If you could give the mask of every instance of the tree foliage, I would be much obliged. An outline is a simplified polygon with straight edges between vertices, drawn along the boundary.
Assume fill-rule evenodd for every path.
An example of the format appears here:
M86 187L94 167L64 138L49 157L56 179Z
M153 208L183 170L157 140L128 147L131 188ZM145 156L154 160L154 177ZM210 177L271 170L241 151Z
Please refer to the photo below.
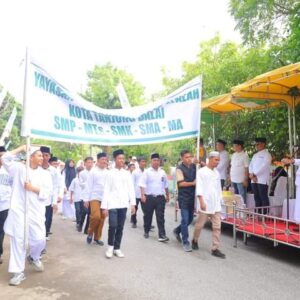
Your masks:
M122 83L126 92L131 105L133 106L141 104L144 102L144 89L142 85L136 81L133 76L125 71L118 68L109 63L106 64L101 66L97 65L92 70L88 72L88 87L86 91L83 96L88 100L101 107L106 109L121 108L121 104L117 93L116 88L119 82L123 82Z

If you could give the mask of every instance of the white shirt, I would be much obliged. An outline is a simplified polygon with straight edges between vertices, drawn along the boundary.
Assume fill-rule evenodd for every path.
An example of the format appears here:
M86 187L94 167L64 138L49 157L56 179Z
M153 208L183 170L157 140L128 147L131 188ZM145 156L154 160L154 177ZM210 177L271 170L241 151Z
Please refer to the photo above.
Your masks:
M24 236L24 223L25 201L25 196L26 192L24 186L26 178L26 167L23 163L14 161L15 156L8 152L2 156L2 162L7 171L13 178L11 205L5 224L4 229L7 234L23 240ZM38 187L40 190L39 195L33 192L27 191L29 208L28 210L29 238L33 240L40 240L45 239L45 201L47 201L51 193L52 187L52 180L49 172L40 167L35 169L29 168L29 180L33 186Z
M54 167L50 165L49 165L47 169L42 168L46 171L49 172L52 180L52 185L53 189L52 189L50 197L45 202L45 206L48 206L52 204L57 204L57 200L60 194L61 182L61 177L57 169Z
M254 154L249 166L249 171L250 175L251 173L257 176L257 183L262 184L269 184L270 173L270 169L272 158L270 154L267 149L264 149Z
M202 211L200 207L199 200L197 202L198 208L202 213L213 214L221 211L222 192L219 172L216 169L212 170L206 166L197 170L197 174L196 185L196 196L203 196L204 201L206 205L206 211Z
M85 169L79 173L79 178L81 189L81 194L80 198L83 200L84 199L84 195L86 187L88 177L92 169L90 170Z
M231 160L231 167L230 172L231 182L236 183L242 183L245 179L245 169L249 167L249 158L247 153L243 151L239 152L236 152L232 155Z
M104 192L104 187L108 171L107 169L102 169L97 166L95 166L89 173L88 175L86 184L83 193L83 199L84 201L88 201L95 200L102 201Z
M140 179L142 175L145 172L143 171L139 168L138 168L134 170L132 174L133 181L135 190L135 194L136 198L140 199L141 197L141 190L139 184Z
M226 150L222 150L224 151L219 152L220 156L220 160L218 166L216 168L220 175L220 179L226 180L227 179L229 163L229 156L227 151Z
M6 170L3 166L0 166L0 211L3 211L9 209L10 205L10 200L12 188L11 188L13 180L11 176L10 177Z
M167 189L169 185L167 176L165 172L162 168L160 168L156 170L151 167L146 170L143 173L141 177L139 182L139 186L144 188L145 190L145 195L155 195L153 196L161 195L165 195L165 189Z
M80 202L81 200L81 187L80 182L78 177L77 177L73 179L69 188L69 190L74 196L73 195L74 202Z
M136 201L135 197L134 188L132 177L130 173L124 169L113 168L107 172L107 175L104 187L103 199L101 204L101 208L106 209L127 208L129 203L132 205L136 205Z

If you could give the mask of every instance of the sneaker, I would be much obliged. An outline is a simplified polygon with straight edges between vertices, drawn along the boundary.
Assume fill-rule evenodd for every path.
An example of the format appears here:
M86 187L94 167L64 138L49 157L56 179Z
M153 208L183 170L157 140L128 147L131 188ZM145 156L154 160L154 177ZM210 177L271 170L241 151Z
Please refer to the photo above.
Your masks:
M77 225L77 230L78 232L82 232L82 226L81 225Z
M91 244L93 237L90 235L88 235L86 240L88 244Z
M137 228L137 225L134 223L133 222L131 227L133 228Z
M19 285L22 281L26 279L26 278L23 272L19 273L14 273L13 277L10 279L9 284L9 285L14 286L15 286Z
M33 265L34 269L39 272L43 272L44 270L44 266L40 259L38 259L34 260L30 255L27 258L27 259L29 263L29 264Z
M52 235L53 233L52 232L48 232L48 235Z
M174 234L176 238L179 243L182 243L182 240L180 236L180 233L177 232L177 228L176 227L173 231Z
M94 240L94 243L100 246L104 246L104 242L100 240Z
M123 252L119 249L118 250L114 250L113 253L114 255L120 258L124 258L125 256Z
M166 236L160 236L158 239L159 242L165 242L169 241L169 238Z
M148 239L149 237L149 233L147 232L144 233L144 238Z
M41 253L41 255L43 255L47 253L46 249L43 249Z
M49 236L46 236L46 241L50 241L51 240Z
M112 258L114 253L114 249L113 251L114 247L112 246L108 246L107 250L105 254L107 258Z
M195 250L199 250L198 242L197 242L193 240L192 241L192 249Z
M183 248L185 252L192 252L192 248L190 244L189 243L187 244L183 244Z
M227 256L218 249L214 249L216 250L212 250L211 253L212 255L220 258L225 259L226 257Z

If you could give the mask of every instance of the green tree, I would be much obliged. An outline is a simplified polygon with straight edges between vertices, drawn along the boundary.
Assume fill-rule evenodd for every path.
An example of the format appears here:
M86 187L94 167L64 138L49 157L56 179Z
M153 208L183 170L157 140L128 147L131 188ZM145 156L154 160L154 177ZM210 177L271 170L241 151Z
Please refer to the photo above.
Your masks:
M131 74L114 66L110 63L101 66L97 65L92 70L88 72L88 87L86 91L83 95L86 99L103 108L110 109L117 108L121 108L121 104L117 93L116 88L119 82L122 82L127 94L129 100L131 105L133 106L142 104L144 101L144 88L141 84L137 82Z

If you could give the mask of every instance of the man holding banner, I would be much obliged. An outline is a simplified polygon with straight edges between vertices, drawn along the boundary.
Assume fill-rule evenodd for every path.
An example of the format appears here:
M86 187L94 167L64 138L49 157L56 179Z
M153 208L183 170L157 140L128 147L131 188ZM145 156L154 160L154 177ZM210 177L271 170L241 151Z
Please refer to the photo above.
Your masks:
M2 164L13 178L11 205L5 225L4 229L6 234L10 235L10 251L9 272L14 274L9 283L11 285L19 285L25 278L24 272L25 266L27 237L30 249L28 259L29 263L33 265L36 271L44 271L43 263L40 260L41 251L45 248L45 201L49 198L52 188L52 181L49 173L41 168L43 160L42 152L37 148L30 149L30 158L28 174L28 179L26 182L26 168L23 163L15 161L16 154L26 151L26 146L21 146L10 152L5 153L2 157ZM26 201L28 204L28 209L25 205ZM28 202L26 200L26 195L28 198Z

